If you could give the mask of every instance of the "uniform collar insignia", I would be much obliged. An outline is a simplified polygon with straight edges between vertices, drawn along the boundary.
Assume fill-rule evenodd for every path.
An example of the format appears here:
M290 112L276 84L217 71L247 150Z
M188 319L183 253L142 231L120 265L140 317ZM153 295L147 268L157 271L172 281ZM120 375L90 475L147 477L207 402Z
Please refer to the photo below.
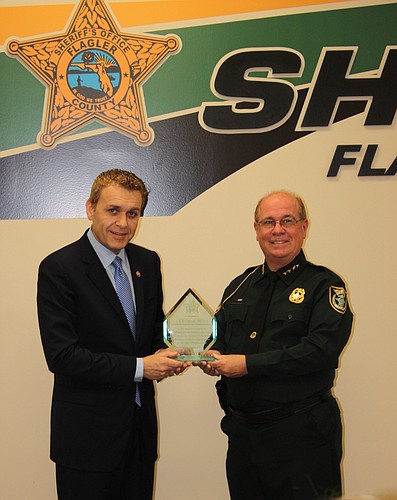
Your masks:
M291 267L283 272L283 275L286 276L291 273L298 269L300 266L299 262L298 264L296 264Z

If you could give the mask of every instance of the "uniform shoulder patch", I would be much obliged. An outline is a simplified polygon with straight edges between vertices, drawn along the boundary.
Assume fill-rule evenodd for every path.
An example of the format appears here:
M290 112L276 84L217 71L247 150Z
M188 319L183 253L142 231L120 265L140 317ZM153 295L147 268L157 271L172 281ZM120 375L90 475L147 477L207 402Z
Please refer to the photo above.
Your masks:
M343 315L346 311L347 305L347 294L345 288L343 287L329 286L329 300L330 304L334 310Z

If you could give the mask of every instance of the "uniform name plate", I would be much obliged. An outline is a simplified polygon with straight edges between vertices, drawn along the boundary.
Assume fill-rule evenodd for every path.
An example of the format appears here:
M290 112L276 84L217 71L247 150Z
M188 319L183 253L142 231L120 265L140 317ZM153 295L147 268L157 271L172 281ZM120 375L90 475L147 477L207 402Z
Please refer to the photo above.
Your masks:
M199 362L202 361L214 361L216 358L207 354L207 352L214 343L217 337L217 323L212 310L196 292L189 288L167 314L163 323L163 334L164 342L172 349L178 352L176 359L183 361Z

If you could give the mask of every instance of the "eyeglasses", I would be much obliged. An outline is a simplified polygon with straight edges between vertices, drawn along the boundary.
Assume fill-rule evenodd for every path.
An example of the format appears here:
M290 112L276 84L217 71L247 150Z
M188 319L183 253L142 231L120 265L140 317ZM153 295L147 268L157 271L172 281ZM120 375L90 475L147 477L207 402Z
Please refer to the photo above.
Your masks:
M277 222L279 223L281 227L286 228L290 228L296 225L298 222L303 220L302 218L297 220L293 217L285 217L278 221L274 221L276 220L268 218L257 222L258 225L265 229L272 229L276 226Z

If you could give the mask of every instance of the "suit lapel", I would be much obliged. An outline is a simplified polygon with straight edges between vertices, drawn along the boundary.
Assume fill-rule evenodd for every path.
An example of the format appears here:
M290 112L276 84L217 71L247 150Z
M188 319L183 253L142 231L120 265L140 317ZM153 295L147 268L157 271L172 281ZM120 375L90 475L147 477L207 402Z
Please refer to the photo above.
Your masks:
M109 302L115 310L118 315L122 317L128 330L128 333L130 333L129 325L116 292L111 282L107 273L93 248L92 247L86 235L81 238L82 260L85 266L88 278L92 281L99 291Z

